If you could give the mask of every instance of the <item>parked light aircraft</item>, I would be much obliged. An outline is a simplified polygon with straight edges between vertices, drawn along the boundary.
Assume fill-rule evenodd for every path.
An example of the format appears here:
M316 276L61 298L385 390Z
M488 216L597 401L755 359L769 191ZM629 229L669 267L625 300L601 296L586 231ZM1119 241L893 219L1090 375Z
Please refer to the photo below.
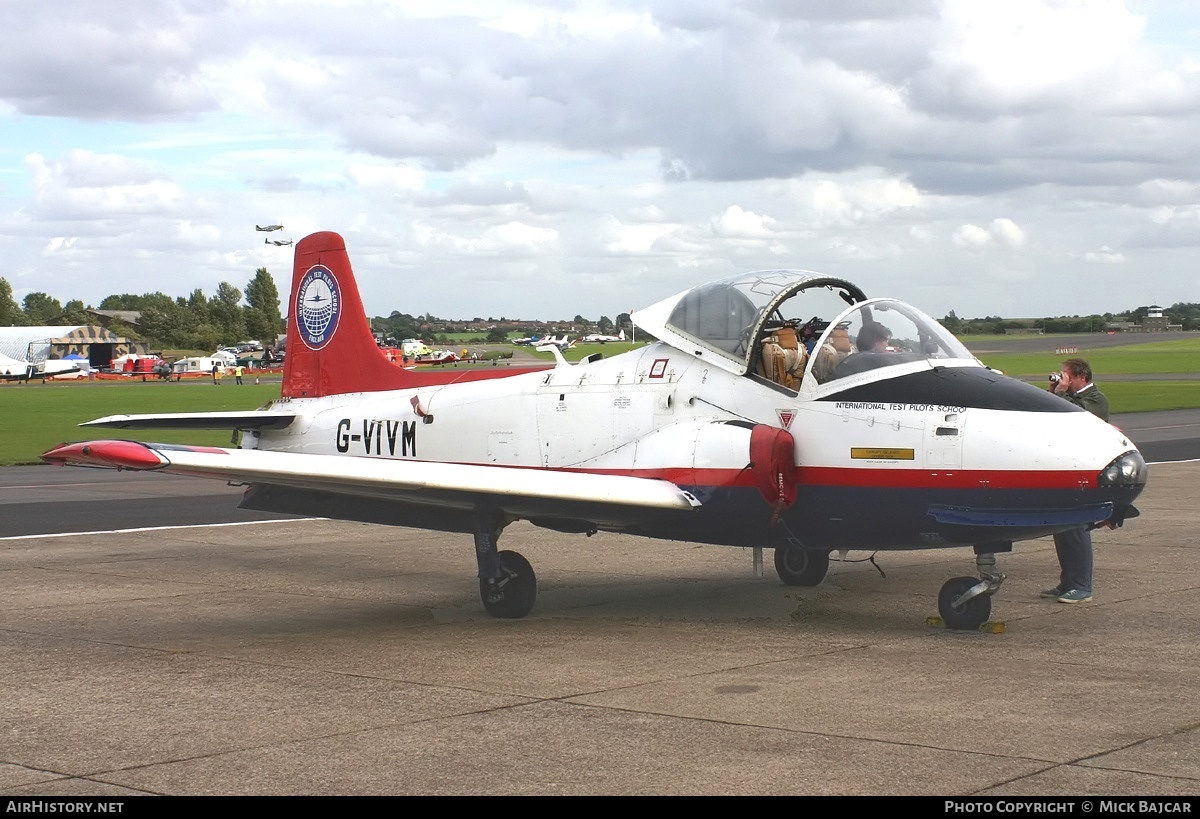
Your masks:
M574 346L575 342L570 340L569 335L564 333L561 337L549 336L538 339L532 342L533 346L540 350L549 347L554 347L561 351L566 350Z
M256 225L256 231L264 232L268 232L282 230L284 226L280 224L273 225L263 226Z
M594 334L586 335L579 339L582 343L596 343L623 342L626 340L623 328L618 335Z
M69 377L73 378L86 376L85 366L81 366L78 359L46 359L36 365L33 377L50 378ZM83 361L83 365L87 365L88 361Z
M566 349L573 346L574 342L570 341L568 334L564 333L560 338L553 335L522 337L511 340L511 343L521 346L530 346L537 347L554 346L562 350Z
M466 533L473 535L483 607L497 617L524 617L536 602L536 575L523 555L496 547L504 527L519 518L563 533L619 532L757 549L773 547L776 572L786 585L815 585L826 575L831 550L902 550L973 546L978 577L954 577L941 588L938 610L951 628L976 628L991 615L991 597L1004 581L994 557L1018 542L1084 525L1123 524L1147 479L1146 463L1126 435L1067 401L987 368L935 321L902 301L868 297L845 279L796 270L758 271L698 286L636 312L635 322L659 341L617 356L539 368L406 369L391 364L374 342L341 235L325 231L306 237L296 246L282 398L255 412L107 416L85 426L127 428L230 428L242 431L239 449L101 440L60 445L42 456L50 462L185 474L248 484L242 507ZM821 333L810 357L796 341L796 316L821 316ZM883 333L900 352L852 351L851 340Z

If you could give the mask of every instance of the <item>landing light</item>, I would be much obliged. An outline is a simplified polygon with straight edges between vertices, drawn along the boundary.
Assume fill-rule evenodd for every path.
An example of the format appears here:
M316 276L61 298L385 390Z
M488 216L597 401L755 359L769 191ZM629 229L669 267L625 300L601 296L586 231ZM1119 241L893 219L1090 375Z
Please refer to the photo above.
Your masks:
M1110 463L1100 474L1098 480L1098 486L1136 486L1145 484L1148 476L1148 471L1145 461L1139 452L1131 451L1123 454Z

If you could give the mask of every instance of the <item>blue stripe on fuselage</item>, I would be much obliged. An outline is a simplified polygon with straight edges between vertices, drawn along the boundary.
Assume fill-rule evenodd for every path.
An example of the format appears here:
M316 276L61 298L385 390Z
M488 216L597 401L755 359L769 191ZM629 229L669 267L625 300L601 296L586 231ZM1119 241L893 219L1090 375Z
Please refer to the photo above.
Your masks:
M632 532L653 537L720 544L772 547L797 542L808 547L836 549L905 550L1033 539L1104 518L1110 506L1121 510L1139 494L1135 487L1097 490L1057 489L943 489L801 485L796 503L785 511L777 524L771 526L772 510L757 489L746 487L683 487L705 501L693 515L664 521L664 528L639 526Z

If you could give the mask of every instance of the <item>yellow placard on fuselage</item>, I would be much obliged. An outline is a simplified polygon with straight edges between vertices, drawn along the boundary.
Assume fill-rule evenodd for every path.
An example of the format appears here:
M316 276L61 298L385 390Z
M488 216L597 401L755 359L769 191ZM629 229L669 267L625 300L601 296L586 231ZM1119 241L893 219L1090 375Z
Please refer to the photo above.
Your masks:
M851 459L886 460L915 460L915 450L910 448L867 447L851 447Z

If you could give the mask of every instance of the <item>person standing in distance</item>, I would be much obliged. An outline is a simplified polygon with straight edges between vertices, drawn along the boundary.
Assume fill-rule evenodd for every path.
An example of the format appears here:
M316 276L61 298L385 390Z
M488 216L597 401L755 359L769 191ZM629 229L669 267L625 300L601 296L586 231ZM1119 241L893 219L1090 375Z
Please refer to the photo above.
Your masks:
M1057 599L1061 603L1071 604L1091 601L1093 597L1093 546L1089 528L1084 524L1070 530L1054 535L1055 548L1060 565L1059 585L1041 592L1040 597ZM1080 358L1071 358L1063 362L1060 373L1050 375L1050 388L1052 392L1090 412L1105 421L1109 419L1109 403L1107 398L1092 381L1093 374L1088 362Z

